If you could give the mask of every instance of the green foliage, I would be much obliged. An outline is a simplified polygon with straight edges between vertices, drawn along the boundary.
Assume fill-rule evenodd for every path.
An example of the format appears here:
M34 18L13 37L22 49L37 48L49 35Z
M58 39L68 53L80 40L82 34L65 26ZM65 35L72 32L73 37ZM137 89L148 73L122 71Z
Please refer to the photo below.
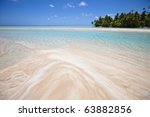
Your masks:
M115 21L111 22L111 26L114 27L121 27L121 23L120 20L113 20Z
M109 24L105 19L102 23L102 27L109 27Z
M112 17L107 15L103 18L104 17L99 17L99 19L93 21L92 24L96 27L120 27L131 28L146 27L150 27L150 12L146 11L146 10L144 7L142 13L138 13L137 10L135 13L132 9L132 11L128 13L120 13L122 14L117 13L113 19Z

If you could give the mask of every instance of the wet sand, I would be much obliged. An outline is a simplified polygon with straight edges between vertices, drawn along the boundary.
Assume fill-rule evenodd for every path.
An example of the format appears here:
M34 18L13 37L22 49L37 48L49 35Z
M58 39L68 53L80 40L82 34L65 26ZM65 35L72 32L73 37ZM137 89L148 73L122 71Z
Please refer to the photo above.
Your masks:
M26 58L21 60L14 64L10 66L0 69L0 99L150 99L150 55L145 56L126 51L113 47L108 49L101 47L101 50L96 48L103 45L97 45L90 43L71 43L66 47L46 49L40 49L30 47L22 42L16 42L16 44L28 49L34 53ZM2 46L1 47L1 51L3 51Z

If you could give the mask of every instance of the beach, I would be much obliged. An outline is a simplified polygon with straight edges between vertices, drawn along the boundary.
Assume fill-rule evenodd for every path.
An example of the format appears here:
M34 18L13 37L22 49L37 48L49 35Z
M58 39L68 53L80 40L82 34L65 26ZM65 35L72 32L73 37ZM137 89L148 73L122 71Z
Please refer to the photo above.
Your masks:
M32 27L33 26L27 27L20 27L22 26L18 27L9 27L9 26L7 27L3 26L5 27L0 27L0 30L75 30L79 31L77 30L83 31L81 30L85 31L83 30L92 31L102 31L117 32L141 32L150 33L150 29L148 28L103 28L105 27L101 28L97 27L98 28L94 27L68 27L70 26L66 27L62 27L64 26L60 27L59 26L57 27L47 27L49 26L43 27L37 27L39 26L35 27L34 26Z
M138 99L144 100L150 99L150 50L149 45L150 29L135 29L91 28L40 28L11 28L7 28L0 28L0 99L31 100L29 99L38 100L57 100L61 99L66 100L95 100L110 100L115 99L115 100ZM114 40L110 39L114 36ZM129 35L129 40L126 39ZM58 30L60 32L54 32ZM137 36L134 40L135 35Z

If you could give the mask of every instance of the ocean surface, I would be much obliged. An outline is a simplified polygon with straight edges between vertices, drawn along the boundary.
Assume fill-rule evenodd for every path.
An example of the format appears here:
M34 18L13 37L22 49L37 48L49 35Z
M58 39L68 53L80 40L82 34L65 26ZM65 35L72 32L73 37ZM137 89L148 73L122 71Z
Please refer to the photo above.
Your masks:
M150 68L150 33L146 32L123 32L117 31L119 32L107 31L85 30L75 30L71 29L67 30L59 29L54 30L53 28L39 30L33 29L27 28L29 29L17 29L17 27L16 26L14 30L11 26L12 29L4 29L4 28L0 30L0 70L2 70L9 67L14 65L29 57L34 56L35 52L35 51L42 50L54 50L64 48L68 48L68 52L71 47L78 48L76 49L80 48L86 51L87 55L89 51L93 51L91 52L96 53L94 57L98 56L103 55L107 56L111 54L113 59L119 59L119 61L123 60L121 61L131 62L130 65L133 65L133 67L129 68L128 67L124 67L124 69L128 69L134 74L133 77L136 77L137 72L131 71L134 69L134 65L135 63L137 69L144 69L143 71ZM147 78L149 77L147 73L150 71L146 71L146 73L141 72L141 74L137 75L138 77L141 75L140 79L141 78ZM150 94L150 90L148 89L147 90L145 98L145 99L149 98ZM135 97L131 96L131 99L136 99ZM3 98L7 97L7 100L9 96L3 96ZM120 67L124 65L120 63ZM118 66L118 71L120 70ZM119 73L117 71L118 75L119 77ZM124 98L126 99L130 99L130 98ZM1 83L0 86L2 87ZM145 88L142 89L145 90Z
M44 48L54 47L67 46L68 42L73 41L84 41L99 42L104 44L104 46L106 46L110 44L116 44L116 46L124 47L133 49L137 49L144 52L150 50L150 33L136 32L113 32L99 31L77 30L63 30L61 29L53 30L53 28L48 29L50 30L31 30L22 30L18 29L10 30L0 30L0 36L1 40L8 41L6 42L12 43L22 41L25 43L30 44L33 46Z
M141 53L144 55L142 56L150 55L150 33L136 32L117 32L107 31L109 32L104 31L78 30L65 30L61 29L62 27L60 29L54 30L52 29L56 27L50 27L50 29L49 30L45 29L47 30L41 29L43 30L30 29L31 28L37 28L35 27L30 27L29 26L29 30L27 30L13 29L18 27L11 27L9 28L13 28L9 30L0 30L0 41L4 43L5 41L7 47L6 48L8 52L9 53L5 56L5 55L0 58L0 68L3 68L4 64L8 64L10 60L6 56L12 56L11 60L12 59L16 57L17 57L16 60L23 57L26 54L28 54L26 49L20 48L19 49L18 44L15 43L23 44L29 47L34 48L47 49L52 48L56 48L67 47L72 41L72 43L79 42L83 43L86 42L91 43L95 43L95 47L99 47L109 49L112 45L114 49L115 48L120 48L124 50L130 52ZM20 27L23 28L28 28L26 27ZM43 27L46 28L48 27Z

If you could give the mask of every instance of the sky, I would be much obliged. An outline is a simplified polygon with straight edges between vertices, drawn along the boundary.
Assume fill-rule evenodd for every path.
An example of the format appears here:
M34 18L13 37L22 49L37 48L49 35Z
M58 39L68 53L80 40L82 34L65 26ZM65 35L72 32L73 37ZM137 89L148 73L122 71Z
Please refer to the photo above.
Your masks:
M92 21L100 16L102 16L109 15L113 17L116 13L120 13L123 12L125 13L130 11L133 10L141 12L143 8L148 8L150 5L150 0L0 0L0 25L37 25L66 26L90 26Z

